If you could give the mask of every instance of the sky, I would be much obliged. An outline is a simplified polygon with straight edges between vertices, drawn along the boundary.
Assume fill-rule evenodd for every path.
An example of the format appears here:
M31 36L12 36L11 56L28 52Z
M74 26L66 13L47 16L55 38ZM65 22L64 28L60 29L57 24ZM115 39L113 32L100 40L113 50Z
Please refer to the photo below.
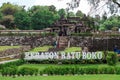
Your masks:
M35 5L42 5L40 6L49 5L47 6L51 5L54 5L57 9L57 10L62 8L66 9L64 8L68 8L67 7L66 3L71 2L71 0L0 0L0 5L1 7L2 3L9 2L15 4L22 5L20 6L25 5L26 6L26 10L27 9L32 6ZM81 0L80 5L77 9L73 10L73 12L76 12L77 10L81 10L83 13L88 14L89 10L90 12L90 7L87 2L86 0Z

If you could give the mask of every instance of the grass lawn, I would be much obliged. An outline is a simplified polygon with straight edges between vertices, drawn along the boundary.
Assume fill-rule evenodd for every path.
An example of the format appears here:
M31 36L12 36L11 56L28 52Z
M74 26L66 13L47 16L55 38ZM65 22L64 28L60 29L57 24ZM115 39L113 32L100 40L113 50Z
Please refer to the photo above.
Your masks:
M20 46L0 46L0 51L3 51L9 49L16 48L20 48Z
M42 47L37 47L31 50L30 52L43 52L41 51L45 52L43 51L48 51L50 47L51 48L53 47L51 46L44 46Z
M30 52L43 52L41 51L45 52L43 51L48 51L50 47L51 48L54 46L44 46L42 47L37 47L31 50ZM69 47L71 48L67 48L63 51L66 52L70 52L81 51L81 48L79 47Z
M68 75L70 76L30 76L18 77L14 78L10 77L1 77L0 75L0 80L120 80L120 75L84 75L72 76Z
M67 48L63 51L68 52L76 52L76 51L80 52L81 51L81 47L69 47L71 48Z

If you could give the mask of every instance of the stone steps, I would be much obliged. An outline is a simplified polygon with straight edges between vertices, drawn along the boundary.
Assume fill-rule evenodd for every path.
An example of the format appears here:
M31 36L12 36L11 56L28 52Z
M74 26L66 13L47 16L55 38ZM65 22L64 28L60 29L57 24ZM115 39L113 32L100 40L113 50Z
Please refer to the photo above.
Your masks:
M67 47L68 43L68 38L65 36L61 36L59 39L59 45L60 49L62 47L66 48L64 47Z

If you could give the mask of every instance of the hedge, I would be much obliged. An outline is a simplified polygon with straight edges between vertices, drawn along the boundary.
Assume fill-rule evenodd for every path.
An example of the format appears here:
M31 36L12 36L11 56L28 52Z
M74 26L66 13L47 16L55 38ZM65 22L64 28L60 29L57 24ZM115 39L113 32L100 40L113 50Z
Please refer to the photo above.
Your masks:
M38 73L38 69L36 68L26 67L22 67L19 69L18 70L17 74L20 75L24 76L25 75L37 75Z
M6 67L13 66L19 66L25 63L25 61L23 60L16 60L18 61L9 62L4 64L0 64L0 69L2 69Z
M41 76L42 74L55 75L63 75L72 74L72 75L76 74L80 75L87 74L120 74L120 67L115 67L111 66L107 67L80 67L74 66L76 67L50 67L46 68L42 71L40 71Z
M19 75L17 76L23 75L21 76L29 75L33 76L31 75L37 75L35 76L40 75L45 75L43 74L52 75L72 75L79 74L77 75L92 74L116 74L120 75L120 67L111 66L99 67L94 67L96 66L90 67L80 67L76 66L64 67L52 67L54 66L48 67L40 71L39 70L38 68L28 67L24 67L18 68L15 66L9 66L11 67L6 67L1 70L2 75L5 76L10 75L8 76L12 76Z
M19 75L17 76L21 75L23 76L26 75L32 75L30 76L35 75L39 74L38 73L38 69L37 68L23 67L19 69L18 67L14 66L9 66L11 67L6 67L1 70L2 76L8 76L6 75L12 76Z
M107 55L107 59L106 57L107 63L109 65L116 65L116 64L118 61L117 53L113 52L109 52Z
M53 59L49 59L47 60L26 60L27 63L34 64L100 64L105 63L107 62L103 59L100 60L96 59L95 60L91 59L86 60L78 59L69 59L71 60L66 59L62 60Z
M5 76L10 75L8 76L13 76L17 74L17 67L15 66L8 66L10 67L6 67L1 70L2 75Z

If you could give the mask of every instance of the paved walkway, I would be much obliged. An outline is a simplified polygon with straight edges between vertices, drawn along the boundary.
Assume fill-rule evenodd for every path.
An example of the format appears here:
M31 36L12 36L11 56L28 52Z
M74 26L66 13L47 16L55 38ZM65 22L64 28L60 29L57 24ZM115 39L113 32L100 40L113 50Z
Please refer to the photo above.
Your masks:
M9 62L16 61L20 59L15 59L13 60L1 61L0 64L3 64Z

